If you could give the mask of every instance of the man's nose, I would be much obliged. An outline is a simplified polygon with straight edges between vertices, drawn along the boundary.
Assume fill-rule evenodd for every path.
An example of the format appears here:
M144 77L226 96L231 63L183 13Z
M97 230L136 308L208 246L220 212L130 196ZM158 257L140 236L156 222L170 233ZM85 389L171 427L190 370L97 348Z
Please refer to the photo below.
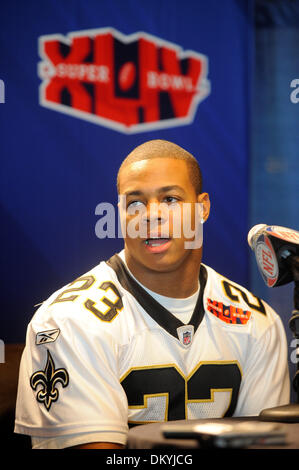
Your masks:
M167 209L167 205L156 201L152 201L147 204L145 211L143 215L143 221L144 223L157 222L162 222L166 219L166 215L165 212Z

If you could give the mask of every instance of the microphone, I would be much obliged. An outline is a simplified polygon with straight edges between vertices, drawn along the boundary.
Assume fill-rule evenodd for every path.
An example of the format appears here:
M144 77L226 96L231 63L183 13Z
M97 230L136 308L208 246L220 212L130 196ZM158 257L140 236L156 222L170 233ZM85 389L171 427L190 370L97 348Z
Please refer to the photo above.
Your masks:
M299 232L289 228L279 226L262 224L258 224L251 228L248 234L248 243L255 254L256 260L263 279L268 287L275 287L283 285L293 281L298 281L294 268L298 268L299 246Z
M248 234L248 243L252 250L254 251L258 267L265 282L268 287L277 287L288 283L294 281L295 285L294 292L294 308L289 322L289 326L297 342L299 339L299 232L289 228L274 225L258 224L251 228ZM299 423L299 348L297 348L297 369L293 382L293 387L297 394L297 403L279 406L262 410L259 416L261 420L268 421L294 422Z

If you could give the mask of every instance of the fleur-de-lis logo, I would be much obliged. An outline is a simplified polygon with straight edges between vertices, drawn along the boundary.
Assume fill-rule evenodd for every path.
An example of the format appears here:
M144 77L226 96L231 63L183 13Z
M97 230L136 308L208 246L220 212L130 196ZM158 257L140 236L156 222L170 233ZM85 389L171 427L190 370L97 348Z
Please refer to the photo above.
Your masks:
M56 386L59 382L61 383L63 388L67 386L69 382L69 376L66 370L62 368L55 370L55 365L52 357L48 349L47 351L47 361L46 366L44 371L37 371L32 375L30 380L30 384L33 390L36 390L39 385L43 386L38 392L36 398L39 403L44 403L45 406L48 412L52 404L52 403L57 401L59 397L59 392Z

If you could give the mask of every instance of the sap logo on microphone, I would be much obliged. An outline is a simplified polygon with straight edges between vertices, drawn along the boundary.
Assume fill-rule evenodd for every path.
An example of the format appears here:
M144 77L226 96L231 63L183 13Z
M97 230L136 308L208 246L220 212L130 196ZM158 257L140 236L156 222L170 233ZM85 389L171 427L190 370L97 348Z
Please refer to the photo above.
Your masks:
M39 101L42 106L125 133L135 133L188 124L193 122L198 106L210 93L210 83L208 79L208 57L200 53L189 50L185 51L179 46L143 32L136 33L126 36L111 27L91 30L72 32L65 36L58 34L39 37L39 53L42 60L38 65L38 74L42 81L39 91Z

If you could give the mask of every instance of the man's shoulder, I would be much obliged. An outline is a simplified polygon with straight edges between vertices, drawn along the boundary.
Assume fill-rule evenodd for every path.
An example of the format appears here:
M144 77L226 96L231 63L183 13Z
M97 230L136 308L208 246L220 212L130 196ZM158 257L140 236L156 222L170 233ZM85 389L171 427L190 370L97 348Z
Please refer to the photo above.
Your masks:
M204 264L207 274L208 280L205 293L207 310L228 324L243 325L249 325L253 322L257 324L263 329L268 327L277 321L278 315L269 304L260 297L254 293L248 288L218 272L214 269Z
M99 320L105 323L111 322L117 316L121 306L121 293L116 273L106 261L101 261L88 271L72 280L51 294L39 307L31 319L31 324L44 324L56 322L60 323L68 319L75 321L79 318L84 323L94 316ZM93 316L87 315L89 311Z
M93 267L87 271L80 275L76 276L68 282L58 289L51 294L42 304L48 305L52 305L56 303L62 303L62 302L74 300L80 292L83 292L95 287L97 282L101 282L105 279L113 278L113 274L107 263L103 260Z

